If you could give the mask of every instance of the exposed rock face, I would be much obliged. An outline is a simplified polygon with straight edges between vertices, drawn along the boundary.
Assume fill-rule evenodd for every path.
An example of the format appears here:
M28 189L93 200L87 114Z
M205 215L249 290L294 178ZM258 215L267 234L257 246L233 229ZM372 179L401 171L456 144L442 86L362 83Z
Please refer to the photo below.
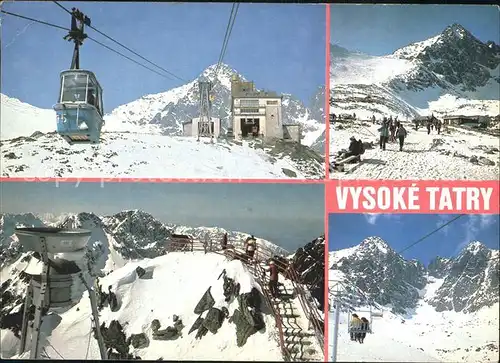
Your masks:
M432 110L422 111L431 107L441 117L451 112L460 115L463 109L471 109L471 114L488 114L494 118L495 107L490 107L500 96L500 46L491 41L481 42L460 24L454 24L447 27L439 34L428 39L413 43L396 50L393 54L377 57L348 50L334 45L330 47L331 61L331 79L332 113L353 113L374 114L378 118L391 114L410 119L417 116L422 112L431 114ZM431 105L430 102L437 101L444 95L462 100L448 110L444 106ZM392 64L399 64L401 71L386 76L372 77L380 65L390 69Z
M485 306L490 306L497 302L499 298L499 259L492 258L494 252L479 242L473 242L466 247L457 258L448 261L445 271L440 277L444 279L443 283L436 292L434 297L428 301L438 311L445 311L449 310L469 312L474 312Z
M419 300L418 290L426 285L424 265L416 261L406 261L390 247L380 237L369 237L358 246L356 253L336 261L331 268L341 270L351 282L363 291L372 299L382 305L391 304L395 313L403 313L408 309L414 308Z
M294 269L299 274L300 282L308 287L312 294L319 304L320 310L324 311L324 285L325 252L325 240L323 235L304 246L296 251L292 259L291 264Z
M475 37L460 24L453 24L445 29L440 35L440 40L435 42L418 53L411 52L412 44L395 52L395 55L405 59L421 61L421 73L416 73L420 78L420 86L427 86L438 85L446 89L448 84L461 87L463 91L474 91L478 87L484 86L491 78L491 70L495 69L500 63L500 46L492 42L483 43ZM425 78L427 82L422 82ZM441 77L434 76L439 74Z

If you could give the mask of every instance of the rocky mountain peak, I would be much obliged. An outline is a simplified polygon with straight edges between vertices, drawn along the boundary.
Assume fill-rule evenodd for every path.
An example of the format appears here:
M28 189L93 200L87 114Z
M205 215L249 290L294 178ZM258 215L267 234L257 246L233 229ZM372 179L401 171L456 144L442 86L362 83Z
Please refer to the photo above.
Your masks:
M481 251L489 250L482 242L478 241L473 241L469 243L464 249L466 251L473 254L476 254Z
M485 306L490 306L499 301L499 283L500 279L499 270L499 259L491 257L499 252L489 249L482 242L475 241L468 244L457 257L449 260L443 259L436 264L441 263L443 270L440 274L434 271L435 276L444 279L443 283L435 293L434 297L429 300L429 304L435 307L437 311L453 310L457 312L474 312Z
M475 39L471 33L460 24L456 23L453 24L448 26L443 30L442 34L445 38L449 38L454 39L452 38L462 39L467 38L471 39Z
M370 250L368 251L386 254L390 252L394 252L390 246L381 238L376 236L372 236L363 240L359 246L361 247L359 248Z

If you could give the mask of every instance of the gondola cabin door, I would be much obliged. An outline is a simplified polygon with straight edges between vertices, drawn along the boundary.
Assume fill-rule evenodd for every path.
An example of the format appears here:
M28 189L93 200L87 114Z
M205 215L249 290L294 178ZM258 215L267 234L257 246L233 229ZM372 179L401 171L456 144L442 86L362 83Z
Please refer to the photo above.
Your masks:
M70 144L95 144L99 143L101 130L104 123L103 114L102 89L95 76L91 71L81 70L74 69L61 72L61 85L58 103L54 107L57 117L57 132Z

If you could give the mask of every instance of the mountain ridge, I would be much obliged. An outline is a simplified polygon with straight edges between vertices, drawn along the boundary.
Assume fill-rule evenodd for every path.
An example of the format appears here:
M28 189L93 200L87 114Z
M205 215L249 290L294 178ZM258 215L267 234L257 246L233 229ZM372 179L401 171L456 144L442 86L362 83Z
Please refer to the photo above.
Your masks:
M458 24L449 25L440 33L428 39L411 43L383 56L363 55L331 44L330 50L332 57L330 72L333 103L333 113L354 112L367 120L374 114L378 117L393 115L403 119L433 112L440 115L455 104L463 109L465 102L470 109L468 114L487 115L495 116L500 113L498 101L500 84L500 47L494 41L481 42L462 26ZM391 93L387 100L377 98L385 92ZM364 90L358 85L371 85L374 89ZM448 96L457 97L453 104Z
M412 310L421 299L419 292L429 284L429 276L444 280L428 303L438 311L474 312L498 302L499 284L499 250L491 249L478 241L472 241L461 250L457 256L444 258L437 256L430 261L427 267L417 260L407 260L396 252L380 237L368 237L359 244L353 247L329 253L331 270L339 270L353 281L355 285L372 297L374 301L382 305L391 305L394 313L404 314Z

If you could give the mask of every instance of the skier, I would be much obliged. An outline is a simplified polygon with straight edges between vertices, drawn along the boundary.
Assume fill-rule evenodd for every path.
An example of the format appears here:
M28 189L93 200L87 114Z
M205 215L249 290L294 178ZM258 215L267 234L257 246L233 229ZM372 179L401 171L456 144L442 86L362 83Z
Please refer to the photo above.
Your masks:
M407 135L407 131L405 129L402 124L400 124L396 132L396 136L398 137L399 141L399 150L402 151L403 151L403 149L404 141Z
M361 325L361 321L358 316L357 314L353 314L352 317L352 319L350 323L350 336L352 341L356 341L357 335L359 331Z
M271 294L273 298L277 298L278 296L278 270L276 265L274 261L272 259L269 263L270 276L269 283L269 289Z

